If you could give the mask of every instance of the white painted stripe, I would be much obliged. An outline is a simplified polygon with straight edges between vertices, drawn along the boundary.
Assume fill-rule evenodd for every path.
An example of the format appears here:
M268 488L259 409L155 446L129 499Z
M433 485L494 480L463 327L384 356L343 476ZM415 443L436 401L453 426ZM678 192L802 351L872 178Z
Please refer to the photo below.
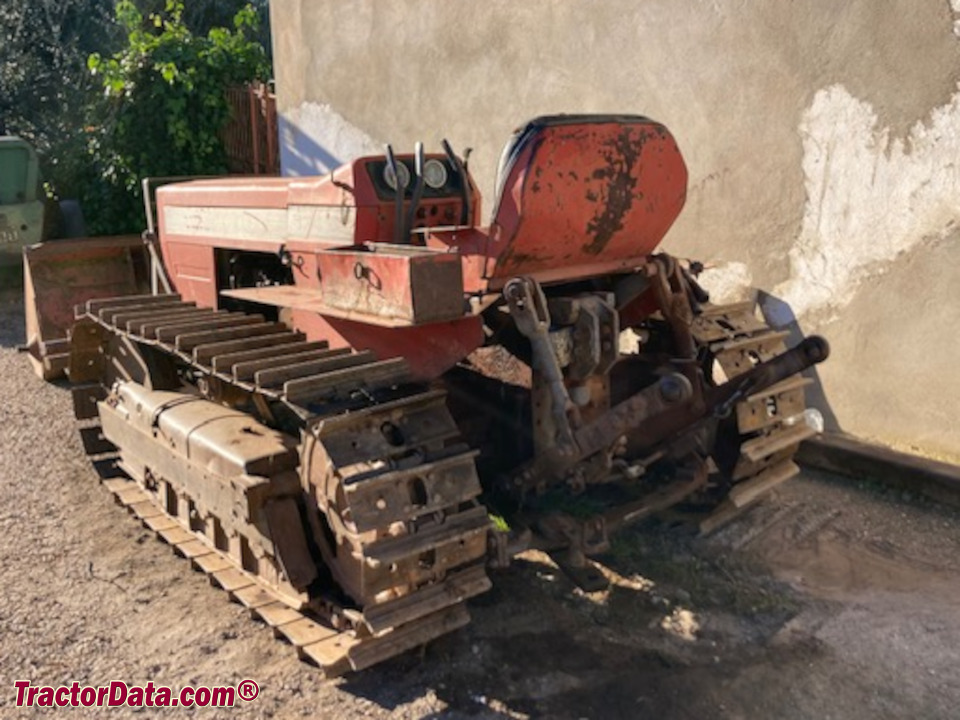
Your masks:
M163 210L164 214L164 233L187 236L210 237L225 239L268 240L285 239L287 232L287 210L280 208L233 208L211 207L165 206Z
M356 212L354 207L297 205L286 208L238 208L187 206L167 206L163 208L165 233L175 235L241 240L282 241L290 239L326 239L347 242L353 242Z
M348 206L302 205L293 205L289 207L288 222L288 238L326 239L341 240L352 243L354 237L356 212L354 207Z

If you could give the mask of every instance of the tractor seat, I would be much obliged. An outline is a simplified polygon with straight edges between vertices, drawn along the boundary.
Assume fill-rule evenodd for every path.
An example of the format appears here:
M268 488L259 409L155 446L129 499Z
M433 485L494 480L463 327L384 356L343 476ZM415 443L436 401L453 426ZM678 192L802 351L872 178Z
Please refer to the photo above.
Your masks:
M635 267L654 251L681 210L686 196L687 170L674 138L664 126L639 115L557 115L538 117L517 131L505 147L498 166L491 234L496 262L491 277L493 284L520 275L532 276L546 282Z

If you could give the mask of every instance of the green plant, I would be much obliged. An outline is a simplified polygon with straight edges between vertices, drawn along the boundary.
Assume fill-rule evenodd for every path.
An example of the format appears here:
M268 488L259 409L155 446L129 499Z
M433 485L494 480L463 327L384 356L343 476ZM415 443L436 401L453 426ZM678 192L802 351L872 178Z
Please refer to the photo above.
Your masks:
M73 197L78 187L77 174L86 163L86 135L82 131L82 123L89 105L101 95L87 68L88 54L97 50L110 53L119 48L123 38L119 27L113 21L114 0L58 0L54 2L38 2L34 0L3 0L0 4L0 28L4 29L0 47L0 131L19 136L32 144L40 156L43 178L51 182L57 193Z
M216 27L203 36L195 35L183 20L184 6L183 0L166 0L165 10L145 17L131 0L120 0L116 6L116 19L128 36L125 47L108 59L94 52L88 59L89 70L102 81L105 102L99 115L86 127L87 149L93 161L89 169L91 182L84 183L80 196L90 233L97 234L139 231L143 227L140 182L143 177L220 174L226 172L226 157L220 134L231 113L224 93L228 86L269 77L269 63L262 44L252 38L258 27L258 13L248 4L234 16L232 29Z

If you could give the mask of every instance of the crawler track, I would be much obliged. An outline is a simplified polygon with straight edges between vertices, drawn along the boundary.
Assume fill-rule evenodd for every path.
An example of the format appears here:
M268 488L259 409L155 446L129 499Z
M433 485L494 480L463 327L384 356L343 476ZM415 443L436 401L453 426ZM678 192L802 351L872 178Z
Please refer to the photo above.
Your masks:
M164 540L296 647L299 655L318 664L328 676L366 667L464 625L470 619L463 601L490 588L484 568L488 525L487 513L476 499L480 492L472 451L457 441L458 431L444 404L444 394L409 384L406 361L327 347L260 316L202 309L175 296L139 296L90 301L83 309L73 332L70 370L77 417L87 425L81 431L88 453L115 453L115 467L126 475L107 481L110 490ZM154 416L193 401L201 412L225 413L227 420L257 415L266 426L284 430L285 443L295 448L298 469L293 488L266 509L272 533L303 524L312 554L281 557L279 536L263 538L263 523L243 522L209 502L210 491L161 472L163 457L183 457L150 437L164 439L163 427L121 420L136 414L151 401ZM291 473L282 471L282 449L263 478L242 473L216 478L222 486L259 488L268 494L290 485Z
M723 490L725 497L712 513L700 522L701 532L708 533L726 523L775 487L798 473L800 468L792 461L801 442L815 435L817 431L798 419L805 410L805 388L813 381L800 375L795 375L765 390L741 399L720 429L721 437L734 452L717 458L731 483ZM733 378L786 351L787 332L773 330L756 316L754 303L749 301L731 305L705 306L693 323L693 337L727 378Z
M85 445L91 455L107 454L114 476L105 484L142 522L250 611L330 676L367 667L468 623L465 600L490 588L484 567L489 524L474 463L475 452L462 443L442 392L412 384L403 358L377 359L370 353L331 348L257 315L203 309L169 294L92 300L81 311L71 339L70 376ZM731 416L721 422L715 461L726 484L712 488L719 505L700 523L703 533L720 526L798 470L792 459L800 442L816 433L803 422L805 379L797 375L759 393L738 399ZM785 333L771 331L747 304L707 307L694 321L693 334L709 365L730 379L785 351ZM234 435L218 435L206 452L221 464L252 424L279 438L268 455L228 471L191 466L189 438L204 436L191 425L180 438L157 418L185 408L197 416L235 424ZM256 496L268 499L236 512L236 496L245 502ZM217 501L221 491L231 502Z

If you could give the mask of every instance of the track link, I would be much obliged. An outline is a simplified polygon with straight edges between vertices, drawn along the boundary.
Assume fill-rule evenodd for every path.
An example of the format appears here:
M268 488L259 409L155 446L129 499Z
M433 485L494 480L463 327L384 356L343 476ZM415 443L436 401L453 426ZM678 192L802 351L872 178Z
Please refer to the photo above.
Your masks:
M797 474L800 470L793 460L801 442L818 433L803 420L805 409L805 388L813 381L798 374L764 390L741 399L735 406L735 417L729 420L735 425L737 456L732 459L729 475L732 482L725 498L712 513L700 522L701 532L708 533L727 523L778 485ZM757 317L754 301L727 305L705 305L693 324L693 335L699 345L705 348L726 379L731 379L786 351L788 332L774 330Z
M472 451L461 444L443 393L409 385L409 368L402 358L379 360L370 353L331 348L260 316L203 309L169 294L92 300L78 310L69 373L74 384L75 415L87 425L80 431L89 454L118 452L114 465L125 477L110 479L108 488L152 530L296 647L300 657L318 664L328 676L366 667L464 625L470 619L463 602L491 586L484 570L489 519L476 497L481 493ZM152 472L164 463L146 460L156 445L143 439L139 455L122 419L149 410L154 418L190 401L218 423L232 420L222 405L253 406L268 425L277 408L297 419L301 437L286 436L296 449L299 466L292 491L280 448L254 468L220 478L220 484L267 496L264 515L273 537L262 537L263 522L242 524L209 502L210 493ZM170 445L156 452L176 455L175 446L204 442L201 433L190 430L182 439L149 420L138 430ZM198 394L152 392L154 381L170 382L170 360L194 381ZM304 525L316 550L283 554L279 548L285 528ZM333 578L324 585L316 577L317 553Z

